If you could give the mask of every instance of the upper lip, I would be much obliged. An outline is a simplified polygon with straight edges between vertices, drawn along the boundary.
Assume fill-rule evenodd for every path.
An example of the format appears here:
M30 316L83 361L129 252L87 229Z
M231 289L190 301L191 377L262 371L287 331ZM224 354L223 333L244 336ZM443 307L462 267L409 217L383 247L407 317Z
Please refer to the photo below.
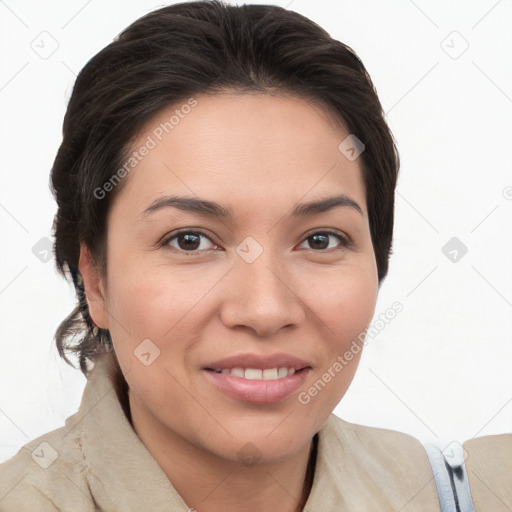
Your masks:
M311 363L307 361L288 354L280 353L269 355L249 354L240 354L213 361L205 365L204 368L213 370L239 368L250 368L261 369L280 368L284 367L291 368L298 370L311 366Z

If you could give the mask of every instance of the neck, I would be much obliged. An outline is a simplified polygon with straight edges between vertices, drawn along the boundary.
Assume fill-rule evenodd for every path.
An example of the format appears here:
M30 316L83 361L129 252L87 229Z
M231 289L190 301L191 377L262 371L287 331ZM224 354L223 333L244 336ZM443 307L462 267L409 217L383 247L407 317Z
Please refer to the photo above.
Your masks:
M187 506L198 512L217 512L229 510L236 510L240 512L262 512L278 508L282 512L302 512L312 485L316 454L317 436L309 443L287 459L265 463L259 462L253 465L246 465L241 462L224 459L191 443L162 425L156 426L139 409L133 402L133 396L128 392L132 426L147 449L155 459Z

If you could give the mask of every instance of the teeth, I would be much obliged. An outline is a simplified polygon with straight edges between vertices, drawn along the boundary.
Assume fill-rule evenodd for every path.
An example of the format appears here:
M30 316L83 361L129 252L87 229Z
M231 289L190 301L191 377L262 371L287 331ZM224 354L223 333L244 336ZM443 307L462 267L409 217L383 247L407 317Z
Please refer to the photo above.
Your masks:
M245 377L246 379L257 380L257 379L261 380L263 377L263 370L257 369L247 368L245 371Z
M296 372L295 368L289 368L283 367L277 368L264 369L246 368L247 369L239 368L225 368L218 370L214 370L218 373L225 374L230 374L234 376L252 380L274 380L287 377L292 375Z
M277 368L273 368L271 369L267 369L263 370L262 374L262 378L266 380L273 380L278 378L278 370Z
M230 371L231 375L233 375L239 377L245 377L245 371L241 368L234 368ZM229 372L229 369L227 369L228 370Z
M278 377L281 378L286 377L288 374L288 370L285 366L284 368L279 368L278 373Z

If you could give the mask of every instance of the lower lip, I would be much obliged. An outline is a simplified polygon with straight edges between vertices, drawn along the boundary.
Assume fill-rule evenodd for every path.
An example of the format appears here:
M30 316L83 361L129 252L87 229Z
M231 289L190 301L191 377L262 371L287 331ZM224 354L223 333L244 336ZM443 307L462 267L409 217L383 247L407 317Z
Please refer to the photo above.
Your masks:
M270 380L255 379L255 380L238 377L228 374L219 373L209 370L203 370L205 377L219 389L229 396L238 400L243 401L264 404L274 403L283 400L291 395L303 385L310 368L306 368L296 372L291 376Z

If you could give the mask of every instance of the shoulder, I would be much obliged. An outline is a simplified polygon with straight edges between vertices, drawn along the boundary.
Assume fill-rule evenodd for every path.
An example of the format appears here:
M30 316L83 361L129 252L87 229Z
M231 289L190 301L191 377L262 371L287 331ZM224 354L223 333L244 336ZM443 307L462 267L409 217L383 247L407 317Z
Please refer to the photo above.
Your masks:
M332 414L327 423L332 432L333 442L345 447L343 451L353 451L359 454L363 452L374 459L380 459L389 463L393 466L414 466L430 471L430 467L424 447L420 441L408 434L388 429L366 426L347 422Z
M73 510L79 512L91 512L95 510L92 500L83 499L90 496L85 475L85 467L81 447L80 429L69 430L77 416L73 415L67 419L66 426L56 429L28 442L12 457L0 465L0 512L34 510L41 512L52 512L62 510Z
M343 486L343 496L352 495L355 501L349 504L357 507L362 495L368 508L360 508L368 511L374 506L379 506L381 510L399 510L403 512L434 511L439 510L437 491L428 457L424 447L418 440L408 434L387 429L365 426L346 422L332 413L320 433L319 447L327 463L323 462L323 474L330 472L338 487Z
M463 445L465 460L472 496L477 510L507 511L512 510L512 433L484 436L466 441Z

